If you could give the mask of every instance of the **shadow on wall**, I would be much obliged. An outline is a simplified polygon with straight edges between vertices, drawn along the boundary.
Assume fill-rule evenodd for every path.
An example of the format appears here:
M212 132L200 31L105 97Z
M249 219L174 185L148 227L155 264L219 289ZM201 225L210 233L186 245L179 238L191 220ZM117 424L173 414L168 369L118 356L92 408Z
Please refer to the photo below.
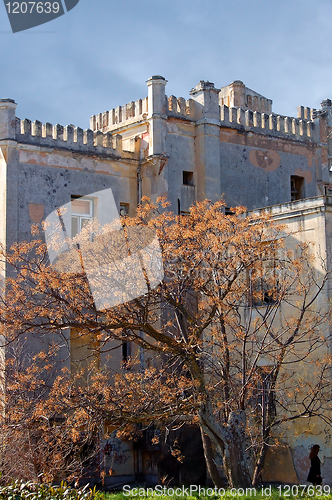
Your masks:
M167 439L163 446L163 456L159 463L160 478L163 480L165 485L182 484L186 485L191 484L199 485L206 484L207 478L206 468L203 449L200 432L197 427L185 426L176 431L172 431L168 434ZM179 461L176 457L178 450L182 456L182 461Z

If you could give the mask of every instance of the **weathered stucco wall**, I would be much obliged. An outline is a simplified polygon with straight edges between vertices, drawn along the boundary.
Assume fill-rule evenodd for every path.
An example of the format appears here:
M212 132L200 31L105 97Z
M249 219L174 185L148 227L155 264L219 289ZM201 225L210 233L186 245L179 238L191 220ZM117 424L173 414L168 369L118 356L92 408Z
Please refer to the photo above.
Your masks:
M284 143L271 140L269 145L265 139L265 149L260 149L249 146L247 144L239 145L222 142L220 146L221 168L221 191L224 195L227 206L243 205L251 209L287 202L291 200L291 176L296 175L304 178L304 198L312 197L317 195L316 171L313 159L312 146L301 146L293 145L293 152L286 152Z
M264 469L264 478L271 481L294 482L294 472L299 484L305 484L310 464L308 456L313 444L319 444L321 449L320 456L322 463L322 475L324 479L324 484L332 485L331 463L332 455L331 428L321 419L315 418L296 419L284 427L279 437L283 443L289 445L289 452L284 448L271 451ZM332 224L331 197L317 197L315 198L269 207L269 209L275 220L280 223L286 224L291 234L287 239L287 248L296 251L296 245L300 242L309 243L311 251L315 258L312 264L316 274L317 282L324 276L325 271L331 269L331 246L329 242L330 238L327 227L331 228ZM315 381L315 363L299 363L294 374L299 380L299 387L302 376L307 380ZM328 310L331 299L331 283L327 283L315 303L315 308L323 313ZM331 335L331 326L327 320L320 327L320 332L328 340ZM324 359L330 348L329 343L315 352L316 360ZM288 466L284 467L282 457L286 452L288 458L284 457ZM287 311L284 307L283 313L287 318ZM273 467L268 466L273 463Z

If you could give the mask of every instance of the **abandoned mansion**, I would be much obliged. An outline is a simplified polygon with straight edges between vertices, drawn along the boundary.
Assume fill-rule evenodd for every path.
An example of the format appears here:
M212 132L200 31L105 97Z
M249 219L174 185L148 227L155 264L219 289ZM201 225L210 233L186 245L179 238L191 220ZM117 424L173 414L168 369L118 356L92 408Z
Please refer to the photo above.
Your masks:
M144 195L154 200L161 196L168 198L172 211L184 215L195 201L225 199L226 209L240 205L252 210L267 208L274 218L295 230L301 229L301 238L315 242L328 268L332 269L332 104L330 99L323 100L320 109L298 108L297 117L281 116L272 111L272 101L247 87L239 79L219 89L210 81L201 81L191 90L189 99L166 95L167 79L158 75L147 79L148 96L113 109L95 114L90 120L90 129L20 119L16 115L16 101L8 98L0 100L0 243L8 249L15 242L30 240L31 226L44 220L66 203L70 209L67 231L75 236L87 221L105 212L103 192L111 193L108 199L110 213L134 215L137 205ZM263 480L304 484L308 469L308 448L316 442L321 446L322 472L326 483L332 484L332 445L322 423L297 429L288 439L288 446L266 457L267 466L263 473ZM156 450L152 448L140 452L139 458L131 443L120 443L115 441L104 444L121 447L121 460L112 459L113 481L117 483L133 480L137 471L150 477L157 475ZM121 352L118 360L114 357L114 370L121 370ZM105 463L112 457L105 452ZM41 348L36 339L35 350Z

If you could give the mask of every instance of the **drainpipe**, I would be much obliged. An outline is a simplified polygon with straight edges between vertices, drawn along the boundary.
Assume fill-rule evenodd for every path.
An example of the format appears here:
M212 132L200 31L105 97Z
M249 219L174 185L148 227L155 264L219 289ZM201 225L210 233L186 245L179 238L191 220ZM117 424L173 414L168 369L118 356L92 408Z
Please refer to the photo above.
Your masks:
M142 195L142 186L141 167L141 159L140 157L139 162L137 169L137 204L138 206L141 205Z

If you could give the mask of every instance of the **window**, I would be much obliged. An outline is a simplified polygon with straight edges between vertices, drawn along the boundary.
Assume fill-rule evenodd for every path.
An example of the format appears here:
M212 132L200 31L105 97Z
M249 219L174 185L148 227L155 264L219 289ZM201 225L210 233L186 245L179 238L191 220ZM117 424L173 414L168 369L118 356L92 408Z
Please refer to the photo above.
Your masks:
M183 185L187 185L192 186L194 185L193 178L193 172L185 171L183 171Z
M124 203L120 203L120 216L125 216L129 214L129 204Z
M271 417L276 416L275 392L274 389L274 365L266 365L264 366L257 366L256 371L257 380L256 391L256 397L253 402L256 409L256 413L257 417L261 420L262 428L265 429L267 417L267 413Z
M129 367L128 362L130 361L131 353L131 347L130 342L124 341L122 343L122 362L128 370Z
M225 207L225 215L233 215L236 213L230 209L230 207Z
M291 201L294 201L299 200L304 198L304 179L303 177L294 175L295 176L291 176Z
M278 279L278 274L275 265L275 260L270 260L272 261L257 262L253 268L249 270L250 303L253 306L269 306L277 303L279 292L280 294L280 287Z
M255 289L253 295L253 305L258 306L266 306L275 304L277 302L276 295L275 291L267 280L262 277L259 281L255 283L254 287Z
M85 224L92 220L93 214L93 200L88 198L80 197L72 197L71 204L71 236L72 238L79 234L83 228Z

